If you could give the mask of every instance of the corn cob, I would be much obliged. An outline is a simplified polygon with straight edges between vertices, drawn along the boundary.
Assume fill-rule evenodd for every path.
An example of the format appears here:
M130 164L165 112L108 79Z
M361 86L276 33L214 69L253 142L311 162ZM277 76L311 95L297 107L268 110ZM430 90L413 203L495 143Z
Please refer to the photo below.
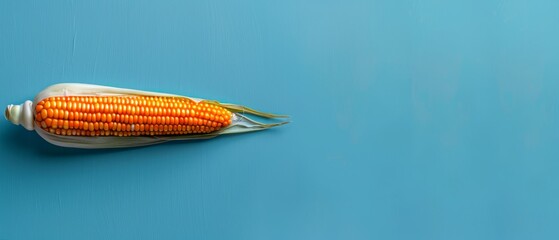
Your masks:
M43 129L51 133L59 135L86 136L122 136L202 134L216 131L231 124L231 112L224 108L213 104L203 102L197 103L189 99L173 97L122 96L116 97L86 96L82 97L50 97L38 103L35 109L35 123Z
M10 105L6 108L5 117L16 125L21 125L29 130L35 130L43 138L53 144L66 147L85 148L107 148L140 146L154 144L174 140L201 139L214 137L219 135L263 130L288 123L284 122L265 124L249 119L245 114L251 114L266 118L284 118L284 116L260 112L243 106L170 94L84 84L56 84L39 93L33 102L28 101L20 105Z

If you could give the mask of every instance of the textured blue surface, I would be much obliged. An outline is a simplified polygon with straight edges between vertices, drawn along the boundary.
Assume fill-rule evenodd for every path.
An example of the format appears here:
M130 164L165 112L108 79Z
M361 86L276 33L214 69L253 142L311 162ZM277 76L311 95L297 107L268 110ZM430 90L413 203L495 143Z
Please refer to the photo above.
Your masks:
M244 104L263 110L292 115L293 124L266 132L218 138L208 141L175 143L137 149L93 151L71 150L50 146L35 133L0 121L0 239L472 239L557 239L559 232L559 158L558 139L559 62L558 1L288 1L13 1L1 0L0 5L0 102L2 106L31 99L42 89L57 82L84 82L182 94Z

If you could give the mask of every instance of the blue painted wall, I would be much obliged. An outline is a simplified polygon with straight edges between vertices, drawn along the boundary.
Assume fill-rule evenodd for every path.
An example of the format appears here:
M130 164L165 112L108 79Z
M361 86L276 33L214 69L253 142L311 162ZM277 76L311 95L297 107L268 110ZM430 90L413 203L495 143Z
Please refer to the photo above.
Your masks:
M195 142L176 143L136 149L89 151L58 148L43 141L36 133L0 121L0 239L557 239L559 216L559 125L559 44L557 1L355 1L74 1L1 1L0 6L0 105L19 103L57 82L84 82L182 94L244 104L259 109L292 115L292 124L275 130Z

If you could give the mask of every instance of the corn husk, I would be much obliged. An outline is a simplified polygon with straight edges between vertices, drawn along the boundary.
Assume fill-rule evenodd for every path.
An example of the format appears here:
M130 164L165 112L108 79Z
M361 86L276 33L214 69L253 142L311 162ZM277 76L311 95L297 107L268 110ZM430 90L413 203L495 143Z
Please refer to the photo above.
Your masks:
M270 124L266 124L253 120L246 116L247 114L254 115L266 118L287 118L287 116L273 114L261 112L244 106L226 103L220 103L216 101L171 94L105 86L76 83L63 83L51 86L40 92L35 98L33 102L27 100L24 104L18 105L9 105L6 111L6 118L16 125L21 125L30 130L34 130L43 138L50 143L63 147L80 148L115 148L143 146L161 143L169 141L184 140L203 139L212 138L221 135L242 133L263 130L289 123L285 121ZM50 97L56 97L58 96L158 96L186 98L196 102L207 102L218 105L227 109L233 113L231 124L217 131L205 134L172 135L164 136L131 136L127 137L107 136L66 136L53 134L44 130L33 121L33 110L38 102Z

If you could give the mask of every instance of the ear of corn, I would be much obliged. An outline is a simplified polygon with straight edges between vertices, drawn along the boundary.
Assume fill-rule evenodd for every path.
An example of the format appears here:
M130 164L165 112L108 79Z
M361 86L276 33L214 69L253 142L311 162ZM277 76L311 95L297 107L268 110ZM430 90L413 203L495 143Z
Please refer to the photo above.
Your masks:
M58 84L47 88L36 96L34 105L29 101L24 104L17 106L10 105L6 111L6 117L15 124L20 124L31 130L36 130L40 136L49 142L59 146L81 148L108 148L141 146L176 140L201 139L214 137L219 135L257 131L285 124L286 122L264 124L248 118L243 114L251 114L266 118L282 118L287 116L264 113L243 106L170 94L85 84Z
M136 96L64 96L62 97L49 97L38 102L35 108L35 124L50 133L60 135L83 136L138 136L204 134L216 131L231 124L231 112L220 106L204 102L196 102L186 98L170 97Z

